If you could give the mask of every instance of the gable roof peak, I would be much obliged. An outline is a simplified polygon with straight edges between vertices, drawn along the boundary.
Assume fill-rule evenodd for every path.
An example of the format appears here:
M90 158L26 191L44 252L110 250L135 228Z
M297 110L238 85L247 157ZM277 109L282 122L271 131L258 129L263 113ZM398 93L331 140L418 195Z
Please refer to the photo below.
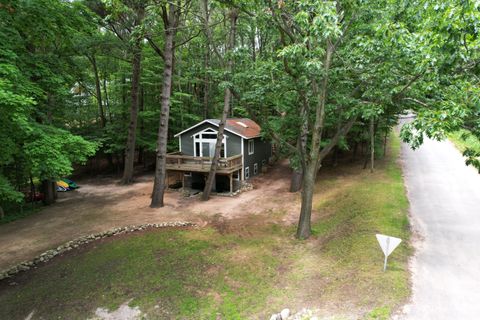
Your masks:
M246 139L250 139L255 138L260 136L261 129L259 125L254 121L250 119L246 118L227 118L225 126L225 130ZM189 128L188 128L177 134L174 136L176 137L204 123L209 123L218 127L220 123L220 119L206 119Z

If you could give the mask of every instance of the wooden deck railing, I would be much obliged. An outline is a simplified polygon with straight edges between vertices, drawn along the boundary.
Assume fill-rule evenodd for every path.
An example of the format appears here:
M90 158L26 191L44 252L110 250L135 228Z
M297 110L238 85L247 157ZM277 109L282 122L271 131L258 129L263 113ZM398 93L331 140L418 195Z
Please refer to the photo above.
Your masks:
M207 172L209 171L212 163L212 158L208 157L196 157L182 154L178 152L167 154L166 161L166 168L172 170L190 171ZM242 167L242 155L241 154L226 158L220 158L218 164L217 170L221 173L229 173L239 169Z

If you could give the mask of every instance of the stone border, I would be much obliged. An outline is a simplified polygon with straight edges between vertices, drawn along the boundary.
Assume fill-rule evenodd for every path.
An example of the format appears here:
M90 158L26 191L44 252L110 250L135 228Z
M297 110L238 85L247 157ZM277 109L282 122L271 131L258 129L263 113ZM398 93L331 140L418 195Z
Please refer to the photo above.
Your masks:
M4 279L9 278L18 273L24 271L34 268L41 263L44 263L61 254L83 245L87 244L96 240L122 234L145 230L151 228L182 227L193 226L197 226L196 224L189 222L178 221L176 222L168 222L156 224L149 224L135 225L124 227L120 227L112 229L99 233L87 235L70 241L54 249L47 250L30 261L24 261L6 270L0 272L0 281Z

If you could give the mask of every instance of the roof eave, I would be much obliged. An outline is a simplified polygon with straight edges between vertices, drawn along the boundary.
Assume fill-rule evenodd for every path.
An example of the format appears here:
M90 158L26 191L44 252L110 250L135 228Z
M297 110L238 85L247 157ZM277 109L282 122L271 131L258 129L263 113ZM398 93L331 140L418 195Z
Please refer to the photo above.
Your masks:
M174 137L177 137L189 131L194 128L199 126L205 123L208 123L213 125L217 127L219 125L213 122L209 121L209 119L206 119L202 121L180 132L174 135Z
M180 132L174 135L175 138L205 123L208 123L217 127L219 127L219 125L207 119L204 120ZM251 139L261 137L261 135L257 135L252 137L249 137L245 136L227 128L224 128L224 130L243 138L249 140L247 139Z

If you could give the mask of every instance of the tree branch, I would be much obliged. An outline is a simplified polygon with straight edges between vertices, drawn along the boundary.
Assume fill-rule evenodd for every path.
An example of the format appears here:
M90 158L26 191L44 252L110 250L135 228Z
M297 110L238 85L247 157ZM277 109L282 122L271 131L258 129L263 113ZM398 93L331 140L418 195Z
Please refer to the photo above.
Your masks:
M153 39L148 36L145 37L149 44L156 53L163 59L164 59L164 55L163 52L153 40Z
M429 105L417 99L413 98L406 97L401 100L409 101L413 102L427 108L429 107Z
M356 116L352 118L338 130L334 136L330 141L320 152L318 162L319 160L318 166L321 162L330 151L337 145L340 138L344 136L348 133L355 122L357 117Z

